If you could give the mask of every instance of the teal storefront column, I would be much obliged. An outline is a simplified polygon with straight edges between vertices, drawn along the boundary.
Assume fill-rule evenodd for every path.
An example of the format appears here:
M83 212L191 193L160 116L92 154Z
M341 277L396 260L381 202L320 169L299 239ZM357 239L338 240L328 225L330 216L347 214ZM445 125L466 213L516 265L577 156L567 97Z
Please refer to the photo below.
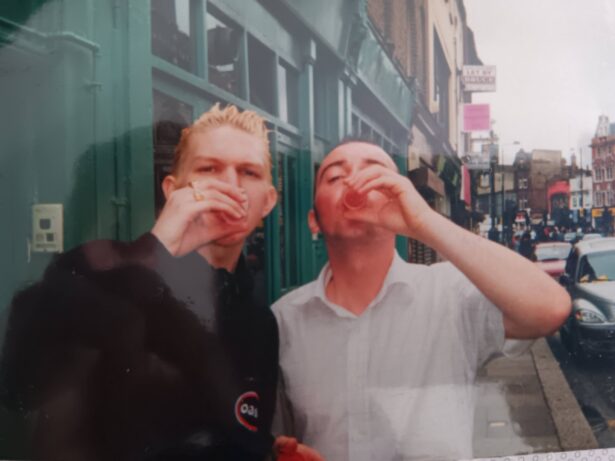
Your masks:
M316 62L316 43L310 39L306 44L304 59L304 67L299 79L299 126L301 134L301 142L299 160L299 220L298 231L300 247L299 256L300 265L299 279L301 283L306 283L312 280L316 276L315 271L314 251L311 234L308 226L307 215L313 204L314 162L313 158L315 149L314 142L314 66Z

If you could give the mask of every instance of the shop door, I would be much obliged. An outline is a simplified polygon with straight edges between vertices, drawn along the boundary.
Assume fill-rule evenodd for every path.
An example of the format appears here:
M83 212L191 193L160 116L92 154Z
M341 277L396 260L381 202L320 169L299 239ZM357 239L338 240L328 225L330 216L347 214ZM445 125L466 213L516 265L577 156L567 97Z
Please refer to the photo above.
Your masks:
M299 213L298 189L299 185L297 150L284 145L278 152L278 164L277 168L278 176L278 188L279 200L278 209L279 217L280 261L281 295L299 285L299 263L298 259L299 249L299 237L298 233Z

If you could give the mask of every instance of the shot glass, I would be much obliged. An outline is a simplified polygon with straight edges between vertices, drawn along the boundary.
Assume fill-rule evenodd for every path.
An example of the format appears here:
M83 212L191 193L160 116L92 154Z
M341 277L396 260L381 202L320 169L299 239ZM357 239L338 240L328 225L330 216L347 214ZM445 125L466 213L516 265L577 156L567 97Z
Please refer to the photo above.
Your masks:
M367 203L367 194L359 194L358 192L348 189L345 193L343 197L343 204L347 209L352 210L357 210L365 207Z

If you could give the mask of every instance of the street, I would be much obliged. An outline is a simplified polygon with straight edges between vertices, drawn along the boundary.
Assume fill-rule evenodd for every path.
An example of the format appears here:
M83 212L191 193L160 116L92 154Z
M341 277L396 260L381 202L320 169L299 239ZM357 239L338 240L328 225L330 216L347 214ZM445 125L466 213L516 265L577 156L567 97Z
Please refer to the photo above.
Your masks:
M563 373L583 412L588 421L601 448L615 447L615 359L604 358L585 363L576 361L563 345L559 333L546 339L555 357L559 363Z

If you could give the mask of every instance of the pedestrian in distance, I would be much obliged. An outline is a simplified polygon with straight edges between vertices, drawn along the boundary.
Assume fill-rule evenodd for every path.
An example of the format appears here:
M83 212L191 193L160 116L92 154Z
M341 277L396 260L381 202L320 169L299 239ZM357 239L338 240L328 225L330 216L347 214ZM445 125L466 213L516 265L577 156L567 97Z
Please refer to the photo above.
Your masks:
M524 258L531 259L534 251L533 249L534 245L533 245L530 233L526 231L521 237L519 245L519 249L518 251Z

